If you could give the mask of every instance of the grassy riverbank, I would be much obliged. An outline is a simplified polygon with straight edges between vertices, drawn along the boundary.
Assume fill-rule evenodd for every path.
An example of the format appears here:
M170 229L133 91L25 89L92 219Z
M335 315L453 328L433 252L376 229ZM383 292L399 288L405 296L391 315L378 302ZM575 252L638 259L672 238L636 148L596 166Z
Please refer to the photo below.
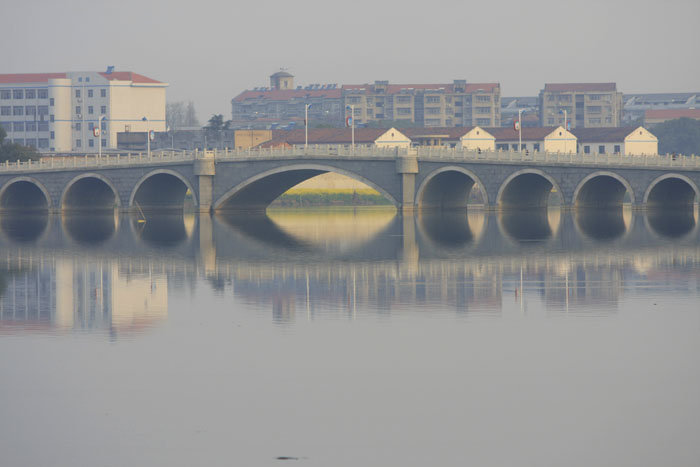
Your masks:
M272 203L271 207L275 208L284 207L321 206L388 206L392 203L374 189L368 188L353 189L349 188L301 188L299 189L292 189L285 193Z

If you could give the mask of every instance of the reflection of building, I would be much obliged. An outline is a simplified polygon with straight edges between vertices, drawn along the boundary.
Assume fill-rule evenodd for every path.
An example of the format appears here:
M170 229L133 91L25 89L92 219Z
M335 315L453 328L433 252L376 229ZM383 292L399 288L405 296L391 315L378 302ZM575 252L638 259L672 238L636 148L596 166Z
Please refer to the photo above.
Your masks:
M43 151L59 151L98 152L99 143L98 138L102 139L102 148L117 148L117 132L128 131L165 130L165 89L168 84L131 72L108 71L104 72L83 72L0 74L0 122L13 142L36 147ZM93 136L93 127L98 125L102 117L101 127L103 132L100 137ZM144 116L149 121L141 121Z
M166 277L148 274L133 275L122 272L116 262L82 261L58 259L42 266L13 274L8 278L6 289L0 301L0 328L9 324L65 330L107 330L119 332L133 332L148 327L167 316L168 292Z

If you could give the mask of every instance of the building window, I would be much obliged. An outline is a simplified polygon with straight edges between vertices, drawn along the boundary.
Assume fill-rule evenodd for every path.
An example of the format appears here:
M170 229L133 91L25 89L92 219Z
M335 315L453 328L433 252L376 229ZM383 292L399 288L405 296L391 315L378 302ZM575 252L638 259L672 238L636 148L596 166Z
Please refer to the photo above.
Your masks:
M90 82L90 77L85 77L85 81L88 82Z
M49 117L49 121L52 122L54 122L54 116L52 113Z
M3 106L1 107L0 108L0 115L5 116L7 116L11 115L11 106Z
M584 149L584 154L590 154L590 147L589 145L585 145L583 149Z
M480 126L487 126L491 124L491 119L485 118L477 118L476 120L476 124Z
M81 114L81 106L76 106L75 109L75 113L79 115Z
M54 106L54 98L50 98L49 103L50 106Z
M24 130L24 122L14 122L13 125L13 131L18 132L23 132Z
M32 138L30 139L26 139L25 145L27 146L36 147L36 139Z
M25 109L25 115L29 116L36 115L36 106L26 106Z
M489 107L476 107L476 113L479 114L490 114L491 112L491 108Z
M509 147L507 143L503 143L499 144L496 144L496 149L499 150L508 150L508 146Z
M90 89L88 91L88 98L92 98L93 96L93 91L94 90Z
M45 149L49 147L49 143L48 139L44 138L39 138L38 141L38 147L41 149Z
M614 148L614 153L616 154L620 154L621 152L621 146L619 145L615 145Z
M75 92L75 96L76 98L80 98L81 96L81 91L80 89L76 89Z
M411 96L398 96L396 99L397 103L410 103L411 101Z
M400 107L395 109L397 110L396 111L397 115L409 115L411 114L411 110L410 108Z
M598 149L598 153L601 154L605 154L605 146L603 145L599 145Z
M93 106L88 106L88 114L92 115L94 112L94 110Z
M42 105L41 105L37 107L39 116L40 115L48 115L48 106Z
M102 146L105 147L106 147L106 139L102 139L101 142L102 142Z
M593 95L589 95L589 99L592 100L601 100L602 96L598 94L591 94Z
M37 93L39 99L44 99L48 98L48 90L46 89L39 89Z
M101 128L102 130L106 130L106 123L107 122L103 121L101 123Z
M11 99L11 92L8 90L4 90L0 91L0 99L4 100L8 100Z
M93 139L89 139L88 142L89 147L94 147L94 141Z
M540 151L540 143L534 143L533 146L533 150L537 152Z
M438 107L430 107L425 109L425 113L429 115L438 115L441 113L441 109Z
M601 123L601 119L599 118L590 118L589 120L589 124L599 124Z
M25 98L28 99L35 99L36 97L36 90L32 89L27 89L29 90L25 90Z
M7 132L13 131L12 130L12 122L0 122L0 126Z
M48 123L46 122L39 122L38 125L38 130L41 131L48 131L49 129Z
M476 96L475 97L475 101L478 102L491 102L491 96L489 95L478 95Z
M549 119L548 117L548 124L550 125L554 125L555 121L555 119L550 117Z
M16 89L14 90L13 91L13 98L16 99L23 99L24 93L22 89Z
M518 144L511 144L511 148L513 151L517 151L518 147Z
M51 140L55 139L55 133L56 132L52 131L50 133L50 139L53 139Z
M75 130L80 131L81 131L82 127L81 129L81 123L79 122L77 123L75 123Z
M101 106L100 111L100 113L104 115L105 113L106 115L106 106Z
M29 132L36 131L37 126L36 123L37 122L26 122L25 125L26 131Z
M16 116L21 116L23 115L24 107L22 106L13 106L13 115Z
M106 98L106 89L100 89L100 96L104 98L105 96Z
M82 142L81 139L77 139L76 142L76 147L80 148L82 146Z
M350 104L357 104L361 102L361 97L349 97L348 99L347 97L347 102Z
M601 113L602 109L602 107L600 106L588 106L587 111L590 113L594 113L596 114Z
M89 122L88 125L89 132L90 131L92 131L95 125L93 122Z
M426 99L426 103L440 103L441 99L441 97L439 96L427 96Z

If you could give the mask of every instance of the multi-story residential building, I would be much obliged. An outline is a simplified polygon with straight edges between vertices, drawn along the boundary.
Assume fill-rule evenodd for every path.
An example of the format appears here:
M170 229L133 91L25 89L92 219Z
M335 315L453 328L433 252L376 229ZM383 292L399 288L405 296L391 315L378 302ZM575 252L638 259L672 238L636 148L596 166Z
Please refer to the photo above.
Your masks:
M500 126L500 85L496 83L468 83L464 80L454 80L452 84L391 84L387 81L375 81L374 84L348 85L342 86L343 107L352 107L356 124L361 124L378 121L405 121L428 127L447 127L477 125L490 126Z
M616 91L616 83L547 83L539 95L540 117L540 126L547 126L560 125L566 128L567 124L564 116L572 128L588 128L617 127L621 125L622 115L622 93Z
M303 87L294 85L294 76L287 72L281 71L270 76L270 87L262 87L244 91L231 100L232 110L232 123L235 128L272 128L288 125L293 122L303 124L306 109L306 105L310 105L308 111L309 121L338 124L342 120L341 103L341 92L336 84L314 84Z
M133 72L106 71L106 72L73 72L51 73L0 74L0 124L6 131L10 141L37 148L41 151L70 152L97 152L101 142L103 148L116 148L118 131L165 131L165 92L167 84ZM93 128L99 125L101 129L100 136L94 136Z

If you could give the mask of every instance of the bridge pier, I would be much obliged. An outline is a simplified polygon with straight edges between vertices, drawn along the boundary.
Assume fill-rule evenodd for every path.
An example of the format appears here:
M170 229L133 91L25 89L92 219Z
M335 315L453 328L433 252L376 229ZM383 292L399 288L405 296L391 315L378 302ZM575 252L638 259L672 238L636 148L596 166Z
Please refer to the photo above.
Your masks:
M401 210L403 213L412 214L415 209L416 173L418 175L418 164L417 157L401 156L396 159L396 168L397 172L401 177Z
M197 178L198 193L197 194L198 205L196 208L197 212L204 213L210 213L213 201L213 181L215 174L215 161L213 155L205 152L204 157L194 160L194 173Z

